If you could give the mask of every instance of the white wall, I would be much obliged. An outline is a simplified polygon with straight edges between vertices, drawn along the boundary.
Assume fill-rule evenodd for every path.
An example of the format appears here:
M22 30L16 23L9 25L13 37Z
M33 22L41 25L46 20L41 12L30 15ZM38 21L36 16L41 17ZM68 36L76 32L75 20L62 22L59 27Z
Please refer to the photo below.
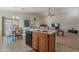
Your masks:
M51 18L45 17L44 19L45 21L50 27L51 23L60 23L61 30L62 29L66 31L69 29L71 29L73 27L75 29L79 30L79 8L66 8L60 11L62 12L57 11L59 12L54 14L56 15L55 16ZM48 22L46 22L46 21L47 21Z
M0 37L2 34L2 18L0 16Z

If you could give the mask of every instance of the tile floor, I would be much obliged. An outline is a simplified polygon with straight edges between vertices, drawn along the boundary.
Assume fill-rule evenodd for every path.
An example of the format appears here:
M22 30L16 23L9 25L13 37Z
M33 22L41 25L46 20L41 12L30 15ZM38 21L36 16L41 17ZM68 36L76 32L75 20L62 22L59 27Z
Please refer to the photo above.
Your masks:
M66 31L64 37L61 36L57 36L56 39L56 51L65 52L78 52L79 50L79 34L75 34L67 32Z
M18 40L15 42L13 42L9 45L4 43L3 37L0 37L0 52L34 52L34 50L32 48L25 44L25 40L24 39L20 40Z
M62 52L73 52L77 51L75 52L79 51L79 35L69 33L65 33L65 36L64 37L60 36L57 36L56 39L56 51L59 52L59 51ZM13 42L9 45L4 43L4 41L3 37L0 37L0 52L35 52L32 48L25 44L25 39L19 40L18 39L15 43L15 41Z

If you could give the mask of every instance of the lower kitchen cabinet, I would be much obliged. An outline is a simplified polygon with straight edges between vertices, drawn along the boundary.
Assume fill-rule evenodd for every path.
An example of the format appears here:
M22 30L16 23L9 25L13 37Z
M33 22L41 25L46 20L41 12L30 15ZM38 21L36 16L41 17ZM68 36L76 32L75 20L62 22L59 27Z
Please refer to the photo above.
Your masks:
M41 52L54 52L55 50L55 33L50 34L46 33L34 32L32 32L32 45L33 49L35 49Z
M36 32L32 32L32 46L33 48L38 50L39 46L38 45L39 41L38 40L38 33Z
M55 41L56 37L55 39L55 33L51 34L53 35L49 35L49 42L48 40L49 44L48 43L49 47L49 52L50 52L54 51L55 53Z
M45 52L48 51L48 38L46 34L41 34L40 32L39 37L39 51Z

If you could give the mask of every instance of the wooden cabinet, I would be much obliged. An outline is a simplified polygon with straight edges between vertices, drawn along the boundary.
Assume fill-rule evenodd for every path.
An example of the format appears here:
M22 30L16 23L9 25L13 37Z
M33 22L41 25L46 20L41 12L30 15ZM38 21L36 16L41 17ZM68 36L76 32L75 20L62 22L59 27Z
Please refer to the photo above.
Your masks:
M48 51L48 36L45 34L40 33L39 36L39 51L46 52Z
M32 32L32 46L33 48L38 50L39 46L37 45L39 44L38 39L38 33L36 32Z
M51 35L49 35L49 52L50 52L54 51L55 53L55 33Z
M54 52L55 50L55 33L51 34L42 33L38 32L33 32L32 35L32 47L37 50L43 52Z

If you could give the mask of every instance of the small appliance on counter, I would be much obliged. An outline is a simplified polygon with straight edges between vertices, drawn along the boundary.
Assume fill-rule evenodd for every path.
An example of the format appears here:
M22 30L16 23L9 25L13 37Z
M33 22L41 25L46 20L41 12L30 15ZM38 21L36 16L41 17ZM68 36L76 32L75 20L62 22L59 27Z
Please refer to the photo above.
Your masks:
M40 26L40 31L45 32L49 31L48 30L48 29L47 25L43 24L41 25Z

